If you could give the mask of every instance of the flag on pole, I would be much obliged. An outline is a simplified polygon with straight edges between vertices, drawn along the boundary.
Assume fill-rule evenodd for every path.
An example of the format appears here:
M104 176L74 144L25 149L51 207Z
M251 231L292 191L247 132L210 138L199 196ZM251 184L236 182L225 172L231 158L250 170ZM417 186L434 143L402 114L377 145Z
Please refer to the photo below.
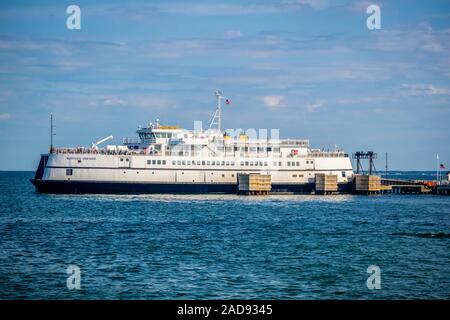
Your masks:
M445 169L445 168L444 164L440 164L440 169Z
M231 104L231 100L230 99L226 99L225 102L227 104Z

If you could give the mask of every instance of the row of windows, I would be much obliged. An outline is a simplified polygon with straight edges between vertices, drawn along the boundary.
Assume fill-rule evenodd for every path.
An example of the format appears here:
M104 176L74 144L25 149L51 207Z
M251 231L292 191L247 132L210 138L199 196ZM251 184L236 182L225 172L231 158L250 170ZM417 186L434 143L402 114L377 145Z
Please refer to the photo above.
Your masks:
M215 166L213 165L220 166L234 166L236 162L232 161L199 161L191 160L193 161L187 160L179 160L177 161L173 160L172 163L172 165L203 165L211 166L209 165Z
M300 166L300 162L287 162L287 166ZM313 161L306 161L306 164L313 164Z
M280 148L276 147L274 148L270 147L264 148L266 147L248 147L226 146L225 149L226 152L240 152L249 153L247 152L254 153L263 153L272 152L278 153L280 152ZM224 151L224 147L222 146L217 146L216 149L218 151Z
M204 165L211 166L209 165L216 166L214 165L221 166L235 166L235 161L201 161L191 160L193 161L187 160L172 160L172 165L201 165L206 166ZM241 161L240 164L242 166L268 166L268 161ZM166 165L166 160L148 160L147 163L149 165ZM287 162L287 166L300 166L300 162ZM282 162L273 162L273 166L282 166ZM311 165L313 162L311 160ZM306 162L309 164L309 161Z
M73 170L72 168L68 168L67 170L66 168L66 175L68 176L72 176L73 174ZM342 177L346 177L346 172L344 171L341 172ZM299 174L298 177L299 177L301 178L305 176L303 174ZM292 177L296 178L297 177L297 174L293 174ZM165 160L157 160L160 161L164 161L165 164ZM230 175L233 177L234 177L234 174ZM223 177L224 177L223 173L222 176ZM154 174L154 172L151 173ZM184 174L184 173L185 172L181 173ZM138 171L137 173L139 173ZM212 172L211 174L213 174ZM124 172L125 174L125 171ZM311 173L310 174L311 176Z
M166 160L148 160L147 163L149 165L166 165Z

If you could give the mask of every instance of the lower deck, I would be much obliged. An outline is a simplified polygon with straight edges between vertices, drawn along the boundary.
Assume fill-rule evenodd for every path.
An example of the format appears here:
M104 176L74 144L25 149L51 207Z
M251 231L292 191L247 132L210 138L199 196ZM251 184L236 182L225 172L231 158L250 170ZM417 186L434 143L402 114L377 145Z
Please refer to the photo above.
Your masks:
M237 184L225 183L148 183L126 182L92 181L77 181L73 180L69 181L49 180L31 179L31 181L36 188L38 192L46 193L65 194L162 194L166 193L175 194L234 194L238 193L238 189ZM298 183L296 184L272 184L272 188L271 193L309 194L314 192L315 183ZM339 192L345 193L349 193L351 189L350 184L347 183L338 185Z

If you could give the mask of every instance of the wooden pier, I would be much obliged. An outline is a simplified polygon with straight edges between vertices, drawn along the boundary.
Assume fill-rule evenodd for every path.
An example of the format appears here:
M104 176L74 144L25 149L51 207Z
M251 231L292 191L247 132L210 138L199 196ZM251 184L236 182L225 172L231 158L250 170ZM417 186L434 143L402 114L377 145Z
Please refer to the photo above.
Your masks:
M271 190L271 175L265 175L257 173L251 173L249 174L238 174L238 193L248 195L267 195Z
M375 175L357 174L354 176L355 192L355 193L362 194L370 195L375 194L380 194L381 192L381 180L380 176Z
M432 193L436 186L436 183L432 181L410 180L391 179L382 178L381 180L383 193L408 194L427 194Z
M318 194L325 194L323 195L336 194L338 191L338 182L337 175L333 175L321 173L317 173L315 176L315 193Z

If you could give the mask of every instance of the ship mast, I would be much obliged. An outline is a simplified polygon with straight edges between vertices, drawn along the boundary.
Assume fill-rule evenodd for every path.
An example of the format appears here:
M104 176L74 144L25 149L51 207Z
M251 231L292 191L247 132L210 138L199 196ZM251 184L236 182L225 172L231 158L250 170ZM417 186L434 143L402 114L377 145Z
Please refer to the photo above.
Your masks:
M54 137L53 128L54 128L53 121L53 114L50 114L50 152L52 155L53 151L53 135Z
M221 132L221 101L223 98L223 96L222 91L218 90L219 91L215 91L216 98L217 100L216 109L214 114L210 122L209 129L210 129L215 125L216 125L218 130Z

